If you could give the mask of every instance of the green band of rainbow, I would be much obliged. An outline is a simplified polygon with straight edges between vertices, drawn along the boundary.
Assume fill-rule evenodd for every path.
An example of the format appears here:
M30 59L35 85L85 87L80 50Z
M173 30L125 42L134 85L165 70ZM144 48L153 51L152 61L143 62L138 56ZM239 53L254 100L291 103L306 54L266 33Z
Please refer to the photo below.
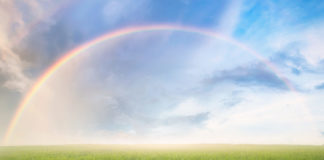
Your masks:
M8 143L13 132L15 127L17 124L27 105L31 100L35 94L50 77L59 69L65 64L82 53L86 50L94 46L107 40L110 40L119 37L140 32L157 31L163 31L161 30L170 31L177 31L195 33L215 38L232 44L253 55L273 71L286 85L290 90L295 91L293 86L279 71L273 64L259 53L240 42L236 40L221 34L214 32L200 29L191 27L172 25L152 25L150 26L130 27L110 32L81 45L70 51L65 54L46 70L38 79L31 88L25 95L23 99L19 105L9 125L6 133L4 137L4 144Z

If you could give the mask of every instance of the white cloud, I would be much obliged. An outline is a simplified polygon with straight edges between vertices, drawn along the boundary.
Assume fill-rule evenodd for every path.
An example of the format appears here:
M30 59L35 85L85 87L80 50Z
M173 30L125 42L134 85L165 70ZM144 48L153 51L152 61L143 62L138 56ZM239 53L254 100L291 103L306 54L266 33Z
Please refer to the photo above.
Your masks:
M199 74L203 75L208 74L212 74L212 72L215 72L215 68L222 70L223 68L232 67L239 64L246 63L251 58L248 53L244 51L236 46L227 42L223 42L216 38L209 37L205 37L204 42L199 46L192 50L192 52L197 53L192 57L190 65L192 66L188 72L195 74ZM233 0L228 2L225 10L222 14L221 17L217 22L217 23L214 27L215 32L219 33L224 36L231 37L233 32L234 32L240 19L242 9L244 0ZM242 58L232 58L240 56ZM228 59L230 59L231 63L228 63Z
M236 28L238 22L239 22L243 0L234 0L229 2L228 6L225 11L222 15L222 18L220 19L219 26L218 24L216 28L223 34L226 35L231 35L232 33Z
M129 18L132 17L135 15L137 16L135 17L139 17L147 11L142 9L144 8L146 9L150 8L148 6L147 8L148 2L147 0L137 0L135 4L134 1L130 0L109 0L106 4L103 11L103 15L105 16L106 23L110 25L113 25L121 21L123 21L127 19L128 21L132 20Z
M310 27L303 27L298 29L294 29L282 31L275 34L271 35L267 38L268 43L270 47L273 51L282 51L294 44L297 51L298 51L304 56L308 63L312 65L313 66L317 66L323 59L324 61L324 48L322 44L323 44L324 40L324 24L322 23L318 23L320 24L315 24ZM286 53L289 54L297 54L295 53Z
M324 60L324 44L323 46L324 40L324 25L320 25L319 27L307 29L302 35L301 40L305 45L301 48L301 52L305 57L308 62L313 65L317 65L320 61Z
M285 74L292 82L296 84L297 88L308 91L313 90L315 86L321 83L323 78L323 74L321 74L321 64L324 59L324 50L323 46L324 38L324 23L318 23L310 26L298 27L294 28L290 30L281 31L270 36L266 38L269 46L269 52L273 53L273 57L277 56L274 54L282 54L293 59L289 61L284 62L287 67L280 68L280 71L285 73ZM297 75L291 74L291 68L295 68L301 71L301 74ZM297 60L295 64L293 60ZM280 60L285 61L285 58Z
M275 96L266 94L252 95L245 95L248 97L253 98L252 101L244 102L233 108L225 112L220 113L216 112L211 113L210 118L206 123L206 129L198 129L190 136L194 136L196 139L208 143L212 142L223 143L256 143L277 144L281 143L288 144L321 144L324 142L324 138L318 129L312 115L311 115L306 102L307 97L304 95L293 93L288 93Z

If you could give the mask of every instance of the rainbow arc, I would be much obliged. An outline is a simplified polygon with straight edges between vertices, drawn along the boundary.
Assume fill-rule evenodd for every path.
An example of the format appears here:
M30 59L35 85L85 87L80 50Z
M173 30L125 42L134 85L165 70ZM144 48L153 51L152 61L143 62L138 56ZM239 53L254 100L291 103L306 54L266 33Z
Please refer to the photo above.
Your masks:
M4 144L7 144L10 140L12 134L16 126L19 121L21 116L27 108L28 104L30 103L34 96L46 81L50 78L60 69L72 59L83 53L90 48L94 47L99 44L112 39L124 36L141 32L164 31L176 31L183 32L194 33L218 39L223 41L234 45L250 54L254 56L263 63L277 75L286 85L291 91L295 91L294 87L289 81L277 68L277 67L259 53L242 43L230 37L228 37L219 33L215 32L192 27L172 25L166 24L168 25L155 25L145 26L131 27L120 29L107 33L81 45L70 51L66 53L60 58L52 65L38 78L30 89L25 95L14 114L11 120L3 140Z

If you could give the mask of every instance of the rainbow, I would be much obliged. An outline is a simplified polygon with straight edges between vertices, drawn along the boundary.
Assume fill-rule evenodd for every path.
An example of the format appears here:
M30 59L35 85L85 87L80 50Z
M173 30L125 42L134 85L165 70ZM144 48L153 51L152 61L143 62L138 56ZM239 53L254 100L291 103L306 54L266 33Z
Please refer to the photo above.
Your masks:
M278 76L286 85L290 90L295 91L293 86L279 71L274 64L273 64L259 53L240 42L234 39L218 33L211 31L201 29L192 27L173 25L151 25L147 26L129 27L109 32L92 40L85 43L66 53L60 58L43 73L36 81L31 88L25 95L14 114L10 122L7 130L3 140L4 144L8 143L13 132L21 116L29 103L35 94L50 77L58 70L72 59L83 53L88 49L106 41L131 34L142 32L159 31L178 31L185 32L194 33L215 38L229 43L234 45L247 52L253 55L262 62Z

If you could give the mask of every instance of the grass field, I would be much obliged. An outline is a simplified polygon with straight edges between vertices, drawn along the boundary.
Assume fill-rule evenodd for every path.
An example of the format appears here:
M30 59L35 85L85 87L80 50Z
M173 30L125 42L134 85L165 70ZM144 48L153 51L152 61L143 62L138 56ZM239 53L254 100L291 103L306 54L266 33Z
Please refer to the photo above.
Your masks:
M0 160L75 160L104 160L108 159L125 160L141 160L152 159L156 160L160 159L175 160L189 159L190 160L196 159L207 160L211 159L228 160L235 160L233 159L242 160L324 160L324 146L297 146L275 145L67 145L63 146L20 146L0 147Z

